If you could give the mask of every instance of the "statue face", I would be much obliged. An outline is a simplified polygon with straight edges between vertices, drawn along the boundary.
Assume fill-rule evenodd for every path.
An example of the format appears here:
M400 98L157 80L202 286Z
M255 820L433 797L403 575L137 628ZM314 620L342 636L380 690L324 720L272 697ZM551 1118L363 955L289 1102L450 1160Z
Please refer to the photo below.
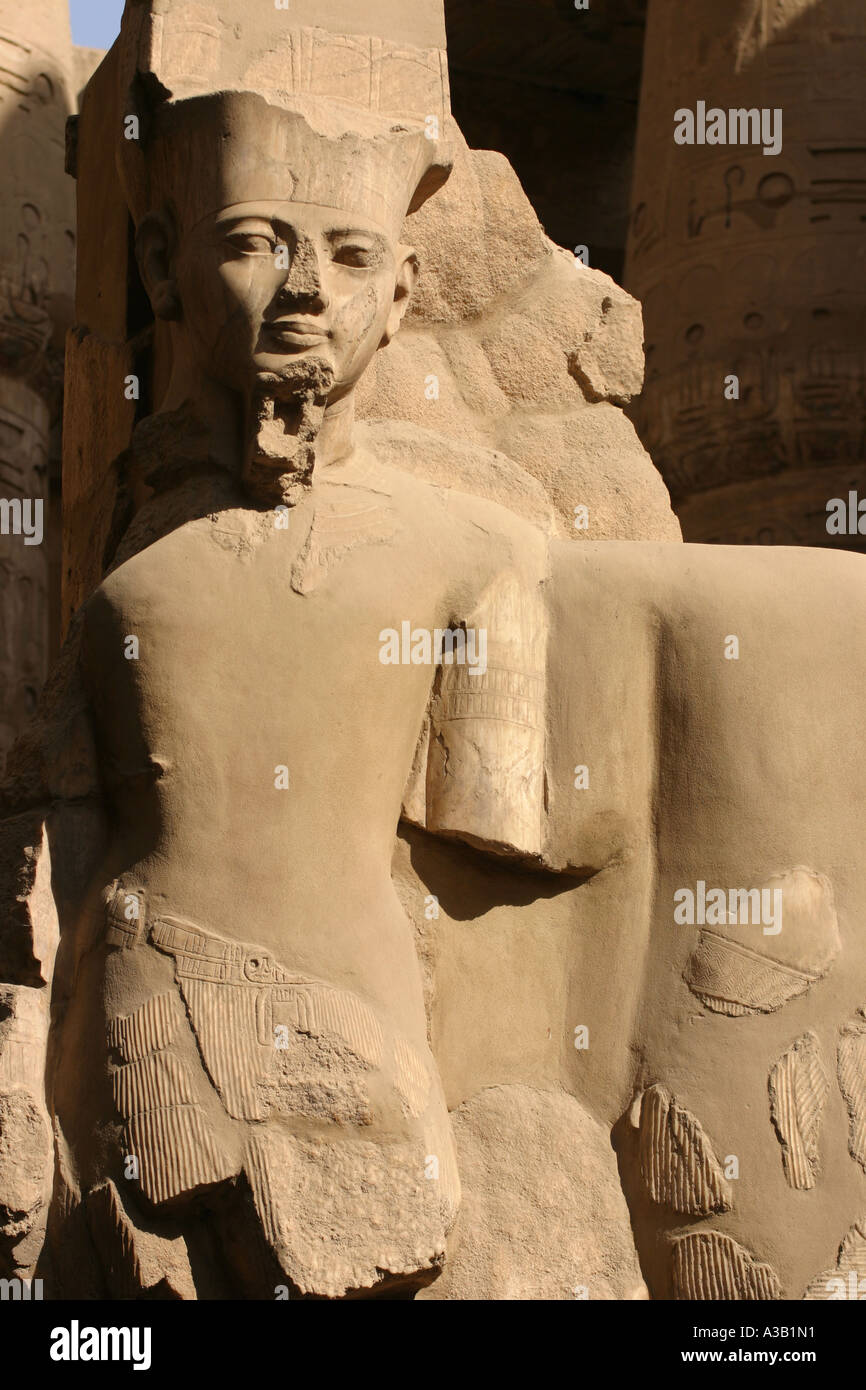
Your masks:
M370 220L331 208L287 201L238 204L205 219L183 237L173 267L182 324L195 358L206 373L234 389L249 390L261 376L289 375L305 361L322 363L335 380L329 399L338 399L355 385L380 345L390 340L402 317L415 276L415 254L397 245L389 234Z

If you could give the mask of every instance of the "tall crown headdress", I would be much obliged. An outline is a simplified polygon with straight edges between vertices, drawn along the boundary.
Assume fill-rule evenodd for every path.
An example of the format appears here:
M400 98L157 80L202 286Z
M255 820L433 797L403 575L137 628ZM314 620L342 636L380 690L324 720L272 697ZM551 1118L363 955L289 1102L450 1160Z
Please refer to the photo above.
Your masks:
M414 211L446 180L451 167L443 139L450 114L445 50L374 35L333 32L316 25L298 25L299 12L326 13L346 6L293 3L290 13L229 1L216 19L212 8L182 0L127 4L120 41L119 82L127 104L117 141L118 169L135 222L170 196L182 220L195 221L224 206L261 199L315 203L363 214L397 234L407 213ZM436 33L428 19L421 23L419 36ZM140 138L128 139L130 127Z

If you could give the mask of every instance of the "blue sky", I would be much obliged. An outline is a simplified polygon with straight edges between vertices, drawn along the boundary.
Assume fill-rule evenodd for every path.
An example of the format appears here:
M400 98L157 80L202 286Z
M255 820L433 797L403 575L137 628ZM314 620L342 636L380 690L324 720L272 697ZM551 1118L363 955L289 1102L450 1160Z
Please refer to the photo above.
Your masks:
M106 49L110 47L119 32L121 15L123 10L123 0L69 0L69 5L73 42L80 45Z

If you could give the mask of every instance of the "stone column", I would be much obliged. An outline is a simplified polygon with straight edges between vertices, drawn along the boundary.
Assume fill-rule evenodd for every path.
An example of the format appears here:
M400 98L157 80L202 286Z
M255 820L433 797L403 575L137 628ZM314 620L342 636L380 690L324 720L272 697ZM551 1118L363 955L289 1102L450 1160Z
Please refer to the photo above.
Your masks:
M70 320L74 273L74 188L64 172L65 123L73 101L71 86L72 50L66 0L0 0L0 349L0 499L9 504L0 515L0 599L0 770L8 747L32 709L46 673L57 623L50 620L59 595L59 507L50 508L51 493L59 500L59 423L62 388L64 332ZM22 504L29 503L32 522L37 501L42 503L42 541L28 545L18 527Z
M866 547L864 536L828 534L828 502L854 492L866 499L864 404L866 301L866 11L861 0L650 0L625 285L644 303L648 380L634 417L643 441L666 479L687 540ZM764 154L762 144L675 143L675 112L686 108L698 115L698 102L709 108L781 110L782 145L779 154Z

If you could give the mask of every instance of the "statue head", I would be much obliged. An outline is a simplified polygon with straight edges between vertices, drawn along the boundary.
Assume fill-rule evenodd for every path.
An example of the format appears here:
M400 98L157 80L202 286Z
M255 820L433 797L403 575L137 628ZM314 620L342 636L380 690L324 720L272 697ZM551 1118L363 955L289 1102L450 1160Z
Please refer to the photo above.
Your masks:
M254 492L279 501L312 469L313 446L324 415L346 401L377 350L393 338L405 313L418 272L417 253L399 240L405 217L443 183L449 171L423 127L310 97L287 110L250 93L225 93L164 105L156 113L138 178L132 181L138 264L155 316L171 324L174 398L194 399L203 381L232 393L245 419L244 477Z
M387 343L398 329L417 275L416 253L398 242L390 230L363 214L321 204L259 198L222 207L189 227L174 230L166 214L149 215L139 229L138 244L144 274L155 313L176 323L201 371L241 393L257 383L274 384L304 373L298 370L316 362L330 383L329 398L337 400L353 388L377 349Z

